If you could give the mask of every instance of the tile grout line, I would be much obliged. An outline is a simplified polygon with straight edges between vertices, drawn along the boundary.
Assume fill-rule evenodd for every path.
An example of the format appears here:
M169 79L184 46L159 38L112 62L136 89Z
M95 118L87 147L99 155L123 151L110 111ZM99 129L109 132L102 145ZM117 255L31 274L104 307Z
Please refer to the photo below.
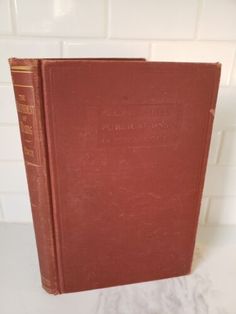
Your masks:
M198 5L197 9L196 22L194 33L194 37L195 41L198 41L199 37L198 39L199 35L198 36L199 29L200 19L201 17L203 4L202 0L198 0Z
M228 86L234 86L233 81L233 76L234 70L236 67L236 49L235 47L234 53L233 60L229 74L228 82Z
M0 222L5 222L5 218L4 215L5 217L4 213L3 206L3 201L1 193L0 194Z
M0 196L9 195L13 195L11 194L17 195L21 195L21 196L23 195L29 198L29 192L27 191L0 191Z
M223 129L222 131L221 129L220 141L219 146L217 150L216 157L216 165L219 166L223 166L220 162L222 150L223 150L223 146L225 137L225 129Z
M15 127L19 126L19 123L17 122L12 122L14 123L8 122L10 123L6 122L0 122L0 127Z
M62 59L64 55L64 42L65 41L61 40L59 42L59 54Z
M17 25L16 10L16 5L15 0L10 0L9 2L10 8L11 22L13 33L13 35L17 35Z
M209 208L211 199L211 197L206 197L206 203L207 201L206 206L206 207L203 219L203 225L207 225L207 220Z
M0 40L31 40L33 41L42 40L42 39L49 42L53 41L80 42L86 42L91 43L96 41L107 42L126 42L131 43L144 42L150 42L154 43L163 42L174 42L172 43L180 42L191 43L189 42L216 43L223 44L227 43L232 44L236 44L236 40L220 39L206 39L202 38L197 40L194 38L159 38L145 37L141 38L129 37L113 37L99 36L95 37L91 36L75 36L53 35L46 35L38 33L33 34L35 35L20 33L21 34L13 33L6 34L2 33L0 36Z
M204 225L208 226L209 224L210 207L211 206L212 198L215 198L211 196L211 197L208 198L208 201L206 210L204 222L205 222Z
M148 44L148 60L152 60L152 53L153 43L150 41Z
M111 35L111 26L110 28L111 24L111 7L110 0L106 0L106 15L105 13L106 18L105 29L106 38L108 41Z
M222 149L224 134L224 129L217 132L219 132L219 141L218 146L216 143L217 148L216 146L216 152L215 165L219 165L220 156Z

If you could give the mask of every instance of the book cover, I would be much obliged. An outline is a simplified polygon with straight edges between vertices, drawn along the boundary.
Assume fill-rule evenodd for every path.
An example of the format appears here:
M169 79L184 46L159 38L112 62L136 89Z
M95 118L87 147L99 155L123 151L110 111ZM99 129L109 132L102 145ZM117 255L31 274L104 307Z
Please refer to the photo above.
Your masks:
M139 59L22 59L10 58L10 64L18 114L26 170L43 287L50 293L58 294L140 282L185 275L190 273L211 134L220 75L220 63L202 63L151 62Z

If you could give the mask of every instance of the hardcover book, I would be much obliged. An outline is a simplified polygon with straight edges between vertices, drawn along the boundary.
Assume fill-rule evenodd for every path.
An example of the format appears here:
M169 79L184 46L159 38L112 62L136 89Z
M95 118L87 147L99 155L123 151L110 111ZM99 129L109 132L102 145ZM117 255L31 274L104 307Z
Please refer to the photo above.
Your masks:
M10 64L17 108L35 232L43 288L50 293L57 294L147 281L185 275L190 273L213 121L220 75L220 63L202 63L151 62L140 59L21 59L11 58Z

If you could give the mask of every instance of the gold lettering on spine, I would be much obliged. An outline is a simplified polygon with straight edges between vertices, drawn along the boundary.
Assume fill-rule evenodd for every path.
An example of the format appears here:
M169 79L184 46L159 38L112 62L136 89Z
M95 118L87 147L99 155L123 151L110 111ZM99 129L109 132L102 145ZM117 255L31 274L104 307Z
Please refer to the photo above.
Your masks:
M23 133L32 135L33 133L32 126L25 124L21 121L20 122L20 126L21 130Z
M20 87L33 88L33 86L31 85L24 85L18 84L14 84L15 87Z
M26 148L28 147L23 147L23 148L25 155L29 156L33 158L34 156L34 151L31 149Z
M20 101L26 101L26 98L24 94L19 94L17 95Z
M31 105L21 103L17 103L18 112L19 112L23 114L33 114L34 108L34 106L29 106Z
M13 73L14 70L23 71L32 71L33 69L33 67L31 66L15 65L17 66L11 66L11 70Z
M37 121L35 117L35 101L34 90L32 85L25 85L18 81L14 81L14 86L16 98L16 102L19 120L19 124L21 133L23 150L26 162L32 164L37 165L39 162L38 149L37 151L38 143L36 128L34 131L34 127L37 125ZM30 69L23 67L18 67L12 73L14 76L14 72L21 72L26 74L23 75L30 75L26 73L30 73ZM18 77L16 76L12 78L18 79Z

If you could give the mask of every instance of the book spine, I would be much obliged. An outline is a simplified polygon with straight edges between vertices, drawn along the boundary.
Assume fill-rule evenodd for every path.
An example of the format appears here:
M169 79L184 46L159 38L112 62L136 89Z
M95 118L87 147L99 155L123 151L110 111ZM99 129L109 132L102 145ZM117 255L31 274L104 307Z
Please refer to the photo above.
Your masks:
M50 186L50 170L48 165L46 131L45 129L41 73L40 60L32 59L21 60L12 58L14 59L9 59L17 109L24 159L33 220L39 260L42 284L43 288L50 293L56 294L60 293L57 267L56 248L54 229L52 205Z

